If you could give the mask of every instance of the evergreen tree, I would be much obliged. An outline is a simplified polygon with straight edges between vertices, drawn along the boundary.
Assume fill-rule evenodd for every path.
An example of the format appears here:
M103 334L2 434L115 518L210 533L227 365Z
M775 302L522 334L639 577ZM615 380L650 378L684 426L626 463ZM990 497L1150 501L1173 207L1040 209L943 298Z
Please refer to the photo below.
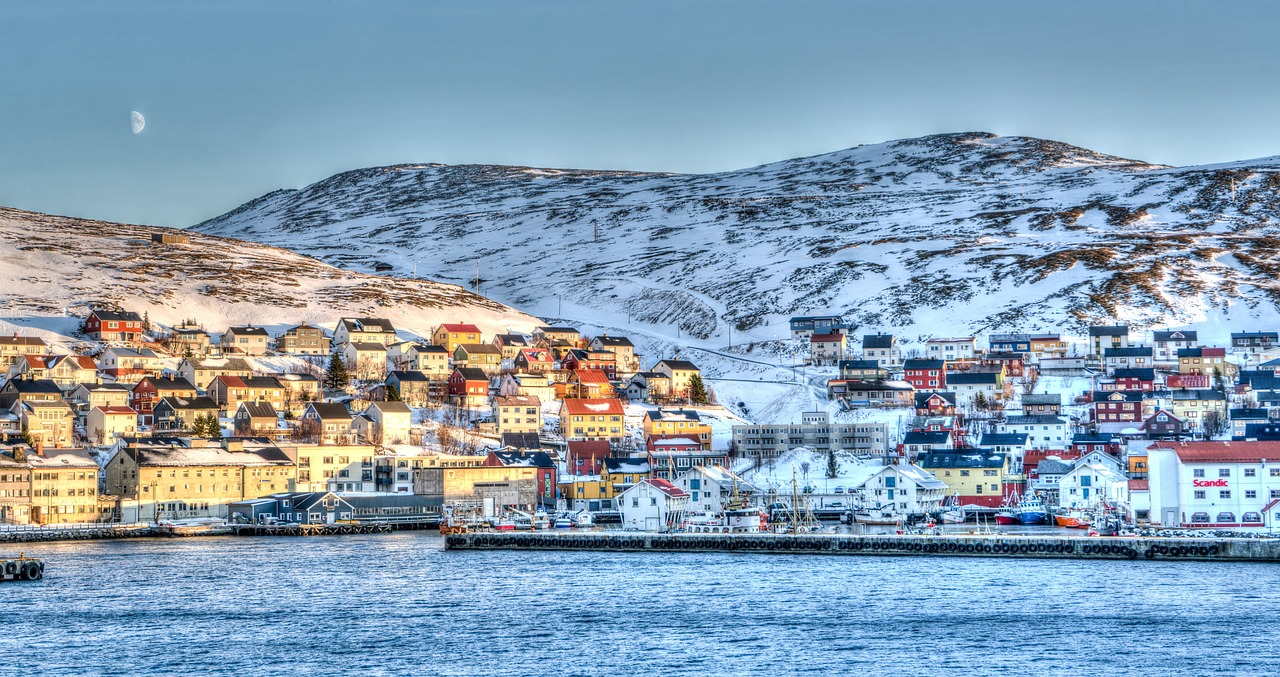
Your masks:
M197 437L216 438L221 437L221 430L220 423L217 416L211 413L197 415L193 421L191 426L193 435Z
M708 394L704 383L699 374L695 374L691 377L689 387L690 395L690 399L693 404L704 405L708 404Z
M350 377L344 362L337 353L332 353L330 361L325 375L324 384L325 388L332 390L337 390L345 388L350 383Z
M390 402L396 402L403 401L397 387L389 383L386 388L386 400Z
M150 333L152 329L152 326L149 319L149 312L145 311L142 320L141 326L144 333Z
M827 460L827 477L830 479L835 479L838 475L839 468L834 449L827 452L828 457Z

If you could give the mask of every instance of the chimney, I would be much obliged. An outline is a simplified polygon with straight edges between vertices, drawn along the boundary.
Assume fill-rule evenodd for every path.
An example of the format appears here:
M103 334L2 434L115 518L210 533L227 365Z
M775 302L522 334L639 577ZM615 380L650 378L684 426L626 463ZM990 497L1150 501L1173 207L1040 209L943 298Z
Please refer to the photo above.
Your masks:
M35 448L35 453L37 456L44 457L44 453L43 448L44 445L43 438L37 440Z
M13 457L15 462L20 463L26 462L26 448L20 445L18 445L13 447Z

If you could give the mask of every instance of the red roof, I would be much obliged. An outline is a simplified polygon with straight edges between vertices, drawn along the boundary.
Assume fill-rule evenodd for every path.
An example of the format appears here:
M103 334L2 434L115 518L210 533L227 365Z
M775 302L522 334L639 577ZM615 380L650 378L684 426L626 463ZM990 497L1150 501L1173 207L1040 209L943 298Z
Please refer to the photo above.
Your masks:
M228 375L223 374L215 377L215 380L219 380L229 387L238 387L243 388L248 386L240 376Z
M136 417L137 412L129 406L104 406L100 405L94 408L101 410L104 414L113 415L135 415Z
M613 398L598 399L594 398L584 398L580 399L568 399L563 401L569 415L623 415L624 411L620 400Z
M549 353L545 350L523 349L519 352L524 355L526 360L530 362L545 362L549 363L553 361Z
M814 334L811 338L811 342L843 342L846 338L844 334Z
M604 384L608 384L609 380L604 371L597 369L578 369L573 372L579 383L587 384L589 383Z
M1131 491L1147 491L1150 489L1149 484L1149 480L1143 479L1133 479L1128 481L1128 489Z
M1267 459L1280 461L1280 441L1267 441L1227 442L1217 441L1183 442L1175 441L1171 442L1158 442L1152 445L1151 449L1172 449L1182 462L1260 462Z
M446 324L448 323L440 325L449 333L474 333L479 334L480 332L479 328L475 325L471 324Z
M664 479L646 479L642 480L660 491L669 497L674 498L680 498L690 496L686 492L668 481Z

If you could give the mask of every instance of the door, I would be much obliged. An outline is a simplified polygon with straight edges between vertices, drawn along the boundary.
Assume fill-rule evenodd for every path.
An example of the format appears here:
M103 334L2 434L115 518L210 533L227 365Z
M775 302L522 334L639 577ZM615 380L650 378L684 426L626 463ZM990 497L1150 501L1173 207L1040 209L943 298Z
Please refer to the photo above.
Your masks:
M661 524L661 520L655 516L645 518L645 531L659 531Z
M337 515L335 511L329 511L327 514L327 523L332 524L336 522Z

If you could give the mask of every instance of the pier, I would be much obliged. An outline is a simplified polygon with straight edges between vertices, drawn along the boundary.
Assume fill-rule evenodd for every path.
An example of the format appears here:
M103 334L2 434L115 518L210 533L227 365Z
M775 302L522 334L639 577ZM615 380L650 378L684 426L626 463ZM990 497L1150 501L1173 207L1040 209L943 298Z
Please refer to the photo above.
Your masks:
M293 523L276 525L228 525L233 534L243 536L319 536L388 533L393 531L393 525L385 523L346 523L324 524L304 524Z
M823 534L792 535L780 534L663 534L621 531L565 534L559 533L474 533L449 535L446 539L447 550L568 550L698 552L888 556L936 556L1071 559L1243 561L1280 562L1280 539L1127 537L1075 537L1004 535L869 535Z
M0 581L33 581L42 579L45 567L44 562L39 559L32 559L21 555L17 558L0 558Z

